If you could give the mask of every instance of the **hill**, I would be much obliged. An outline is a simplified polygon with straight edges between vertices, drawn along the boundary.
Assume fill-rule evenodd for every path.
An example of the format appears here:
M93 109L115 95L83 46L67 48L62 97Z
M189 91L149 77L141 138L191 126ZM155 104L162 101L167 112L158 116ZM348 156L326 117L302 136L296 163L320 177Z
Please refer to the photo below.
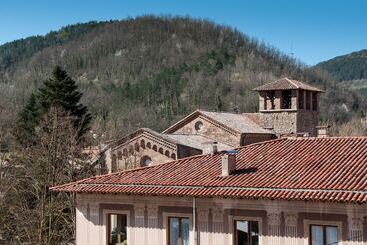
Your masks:
M316 67L323 69L330 73L334 78L340 81L359 80L363 79L367 79L367 49L362 50L345 55L336 57L332 59L322 62L316 65Z
M49 75L54 66L59 65L66 69L78 83L84 95L83 101L90 109L94 117L93 129L98 136L108 139L143 126L161 130L177 119L198 108L221 111L231 111L236 107L242 112L252 112L257 110L257 94L251 89L265 82L285 76L309 82L327 91L321 102L322 120L338 124L345 123L362 111L360 95L341 87L326 75L310 68L280 52L275 48L259 42L227 26L218 25L209 21L184 17L168 17L144 16L137 18L118 21L92 22L68 26L43 36L30 37L5 44L0 47L0 115L2 119L0 126L3 131L8 132L15 119L18 112L31 92L41 84Z

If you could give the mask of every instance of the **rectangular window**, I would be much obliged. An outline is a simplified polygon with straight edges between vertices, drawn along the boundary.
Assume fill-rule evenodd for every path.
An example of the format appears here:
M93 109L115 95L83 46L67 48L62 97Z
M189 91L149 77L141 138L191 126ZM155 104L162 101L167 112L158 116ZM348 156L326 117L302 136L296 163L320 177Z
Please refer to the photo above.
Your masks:
M306 110L310 110L311 106L311 92L310 91L306 91Z
M286 90L282 91L282 109L291 109L292 107L292 103L291 105L292 99L292 91L290 90Z
M234 235L235 245L259 245L259 226L257 221L250 221L236 220L234 225L235 231Z
M312 225L310 226L311 234L310 245L335 245L339 244L338 241L338 228L335 226L316 225Z
M314 92L312 94L312 110L317 111L318 109L317 94L318 93Z
M298 105L299 109L304 109L304 90L299 90L298 98L299 106Z
M170 217L169 220L169 245L189 245L189 235L190 225L189 218L179 217Z
M127 245L127 216L123 214L108 214L108 245Z
M267 91L266 94L266 109L269 109L274 110L275 108L275 91Z

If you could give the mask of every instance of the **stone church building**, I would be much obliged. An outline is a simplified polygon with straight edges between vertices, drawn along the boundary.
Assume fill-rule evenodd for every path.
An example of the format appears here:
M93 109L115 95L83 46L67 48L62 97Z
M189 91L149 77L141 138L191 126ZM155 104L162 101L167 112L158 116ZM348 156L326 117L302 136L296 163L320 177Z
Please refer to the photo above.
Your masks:
M113 172L121 170L147 166L157 163L162 163L195 155L224 150L281 137L285 135L290 136L313 136L317 135L318 117L318 103L319 95L323 91L308 84L299 81L283 78L263 85L253 90L259 92L259 113L240 113L212 112L201 110L197 110L169 127L161 133L146 128L142 128L108 145L103 152L108 172Z

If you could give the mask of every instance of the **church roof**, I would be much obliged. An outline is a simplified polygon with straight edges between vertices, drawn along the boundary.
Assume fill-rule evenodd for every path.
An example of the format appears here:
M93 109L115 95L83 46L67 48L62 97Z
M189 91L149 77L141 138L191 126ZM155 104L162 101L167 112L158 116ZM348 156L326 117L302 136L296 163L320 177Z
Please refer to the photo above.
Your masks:
M134 132L113 143L112 148L116 148L125 143L129 142L142 134L148 134L152 136L157 139L163 140L169 143L177 145L182 145L201 150L204 152L208 152L208 150L211 146L214 141L218 143L218 150L226 150L236 147L227 143L220 142L216 139L213 139L203 135L178 134L168 134L160 133L148 128L140 128Z
M325 92L322 90L317 88L306 83L295 80L294 80L287 78L281 78L281 79L271 82L265 84L254 89L256 91L261 91L280 90L287 90L300 89L312 91L317 92Z
M200 115L205 117L216 122L230 130L233 130L239 133L267 134L274 134L274 132L263 128L254 120L258 115L258 113L246 113L240 114L224 112L213 112L201 110L196 110L196 111L187 116L163 131L163 133L172 133L184 125L188 122Z
M221 158L224 153L210 154L190 157L152 166L105 175L98 176L50 188L54 191L60 191L82 193L110 193L130 195L202 197L208 198L217 197L226 198L312 201L354 203L367 204L367 137L331 137L327 138L283 138L245 146L237 149L235 172L229 176L221 177Z

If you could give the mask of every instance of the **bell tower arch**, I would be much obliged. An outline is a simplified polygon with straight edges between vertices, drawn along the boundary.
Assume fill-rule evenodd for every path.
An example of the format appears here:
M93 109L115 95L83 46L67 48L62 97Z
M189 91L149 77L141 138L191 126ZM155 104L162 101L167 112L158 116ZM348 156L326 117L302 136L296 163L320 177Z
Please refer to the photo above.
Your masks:
M307 134L311 136L316 136L319 116L319 95L324 91L305 83L287 78L284 78L268 83L254 89L259 93L259 104L260 122L262 127L274 130L275 133L279 135L302 134Z

